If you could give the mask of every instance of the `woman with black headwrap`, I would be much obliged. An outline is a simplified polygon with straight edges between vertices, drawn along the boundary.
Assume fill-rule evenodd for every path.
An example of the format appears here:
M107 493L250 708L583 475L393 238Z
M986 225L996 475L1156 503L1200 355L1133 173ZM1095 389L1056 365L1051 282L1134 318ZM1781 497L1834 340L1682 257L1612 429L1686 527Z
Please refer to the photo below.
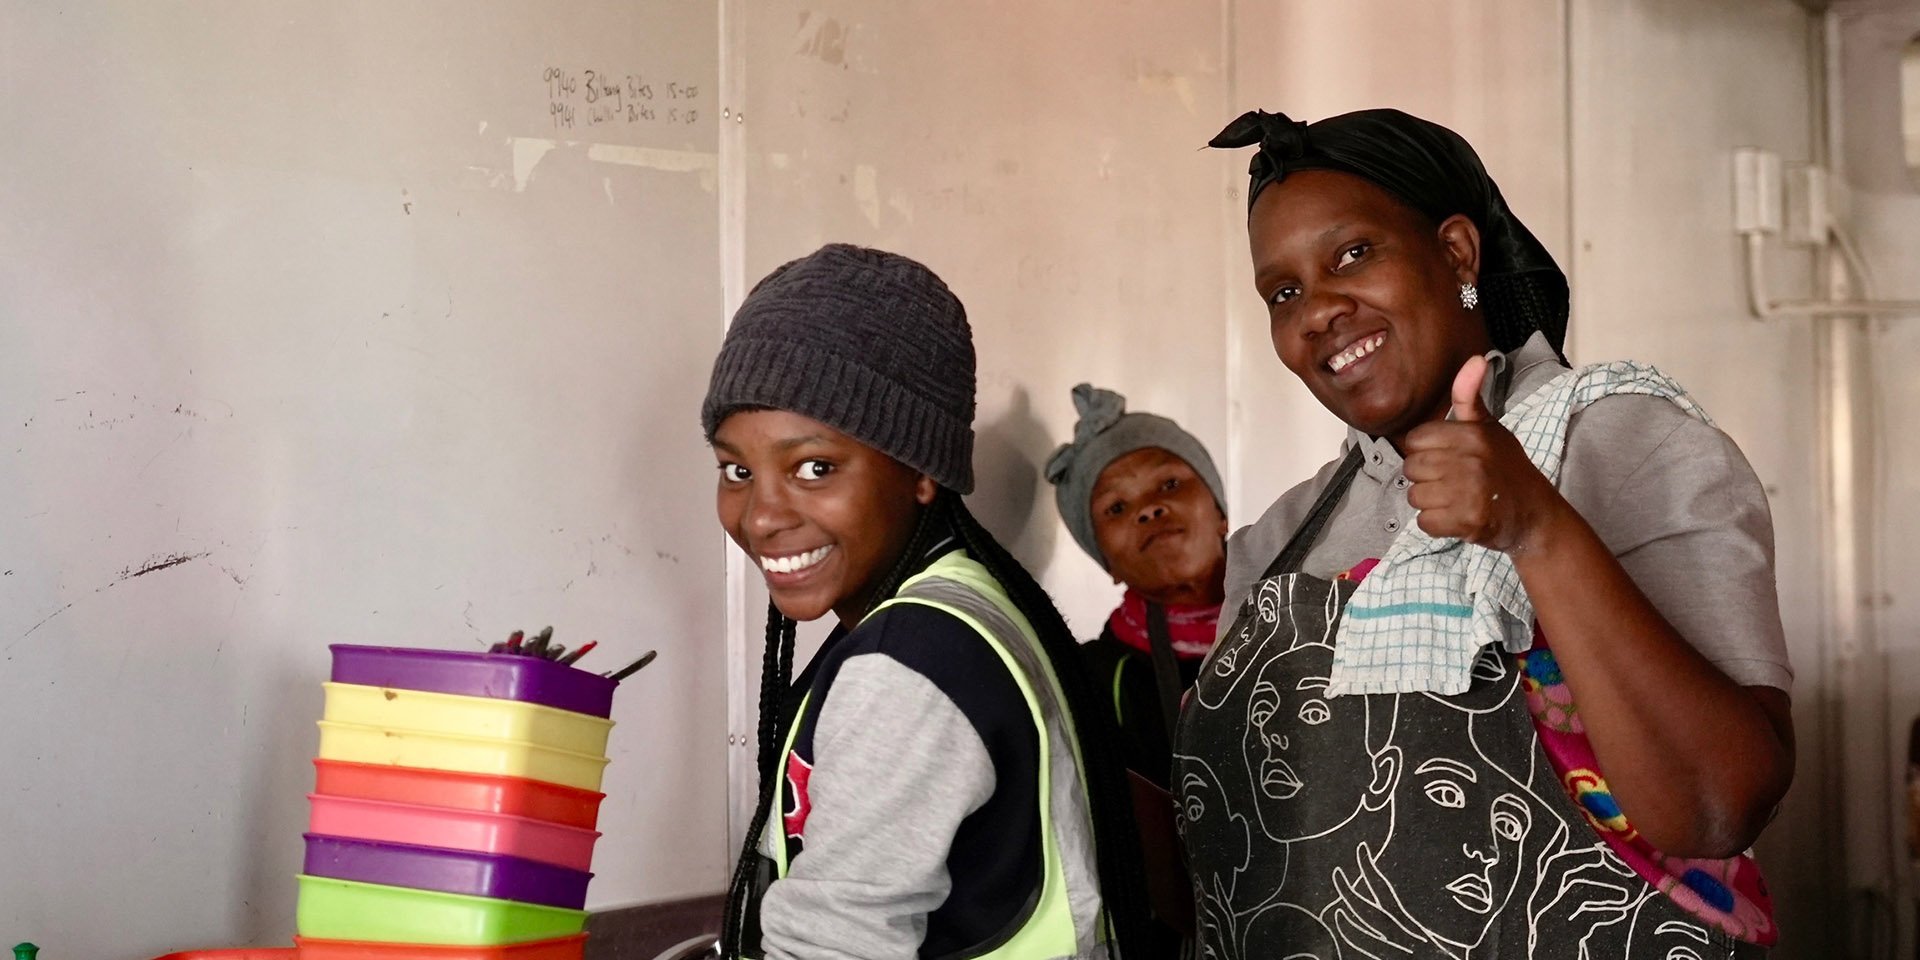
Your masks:
M1395 110L1370 110L1306 124L1258 111L1237 119L1211 145L1253 147L1248 236L1277 356L1350 430L1341 454L1230 539L1223 630L1180 719L1174 771L1205 949L1215 957L1641 957L1684 945L1698 956L1759 956L1776 937L1764 883L1746 851L1786 790L1794 767L1787 661L1774 581L1771 519L1761 485L1739 450L1679 386L1652 367L1623 362L1568 369L1562 356L1569 301L1565 275L1511 211L1470 146L1453 131Z

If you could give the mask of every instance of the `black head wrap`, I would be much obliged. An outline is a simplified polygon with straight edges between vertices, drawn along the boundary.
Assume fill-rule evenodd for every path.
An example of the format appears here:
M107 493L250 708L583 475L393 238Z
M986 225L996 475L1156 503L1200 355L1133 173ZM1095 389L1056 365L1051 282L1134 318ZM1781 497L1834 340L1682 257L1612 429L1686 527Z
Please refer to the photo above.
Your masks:
M1545 248L1511 211L1468 141L1450 129L1394 109L1374 109L1341 115L1309 124L1259 110L1241 115L1208 143L1217 148L1260 147L1250 165L1249 210L1262 189L1301 169L1327 169L1358 176L1379 186L1438 223L1455 214L1466 214L1480 232L1481 260L1477 283L1491 340L1496 348L1507 352L1520 346L1536 329L1544 332L1557 354L1563 351L1569 308L1568 281Z

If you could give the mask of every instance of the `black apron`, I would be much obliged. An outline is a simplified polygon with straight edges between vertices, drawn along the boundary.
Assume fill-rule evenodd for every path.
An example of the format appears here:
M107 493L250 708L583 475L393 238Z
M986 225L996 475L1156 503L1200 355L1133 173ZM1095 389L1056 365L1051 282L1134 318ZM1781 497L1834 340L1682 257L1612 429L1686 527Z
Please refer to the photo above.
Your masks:
M1765 950L1704 925L1643 880L1601 840L1559 782L1538 740L1522 686L1520 660L1490 645L1475 664L1470 691L1450 697L1421 693L1326 697L1336 629L1357 582L1309 577L1299 569L1360 466L1359 450L1352 451L1291 540L1243 600L1226 635L1207 658L1178 723L1172 774L1195 896L1203 959L1220 960L1540 958L1654 960L1764 957Z

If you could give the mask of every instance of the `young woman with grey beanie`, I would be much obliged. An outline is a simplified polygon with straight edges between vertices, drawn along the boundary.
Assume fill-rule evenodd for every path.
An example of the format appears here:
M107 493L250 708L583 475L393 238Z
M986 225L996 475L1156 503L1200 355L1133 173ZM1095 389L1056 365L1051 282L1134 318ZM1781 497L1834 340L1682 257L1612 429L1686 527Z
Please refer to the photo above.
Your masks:
M733 320L715 364L701 419L719 464L717 515L729 535L760 567L770 594L758 729L759 800L729 893L721 947L727 958L900 957L1024 958L1143 956L1137 841L1120 763L1065 624L1036 582L969 513L960 496L971 491L976 356L962 303L927 267L900 255L836 243L777 269L752 290ZM792 677L794 622L833 615L839 624L797 680Z

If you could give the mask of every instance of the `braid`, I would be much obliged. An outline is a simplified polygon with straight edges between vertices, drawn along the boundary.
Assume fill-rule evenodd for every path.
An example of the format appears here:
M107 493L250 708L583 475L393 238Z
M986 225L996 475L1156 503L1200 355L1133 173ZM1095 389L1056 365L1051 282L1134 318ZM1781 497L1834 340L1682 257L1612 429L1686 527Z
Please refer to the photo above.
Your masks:
M891 598L898 592L905 581L928 565L927 555L939 539L952 531L942 499L937 498L934 503L918 511L914 529L907 543L892 568L873 593L872 604L876 606ZM871 606L862 616L872 612Z
M1545 333L1550 345L1565 363L1564 344L1568 323L1568 289L1565 278L1556 271L1485 277L1481 285L1484 319L1494 346L1505 353L1517 349L1537 330Z
M721 956L728 959L741 956L747 902L752 894L759 863L758 840L767 823L780 783L778 767L781 748L780 718L782 701L791 683L796 623L782 614L770 600L768 607L760 689L757 734L758 799L728 891L721 937Z
M1145 956L1149 951L1144 920L1148 912L1137 826L1112 714L1087 677L1074 636L1049 597L1028 572L972 515L958 495L942 488L939 502L972 558L984 566L1004 588L1035 629L1051 667L1061 685L1081 749L1095 834L1098 874L1111 953L1122 959Z

